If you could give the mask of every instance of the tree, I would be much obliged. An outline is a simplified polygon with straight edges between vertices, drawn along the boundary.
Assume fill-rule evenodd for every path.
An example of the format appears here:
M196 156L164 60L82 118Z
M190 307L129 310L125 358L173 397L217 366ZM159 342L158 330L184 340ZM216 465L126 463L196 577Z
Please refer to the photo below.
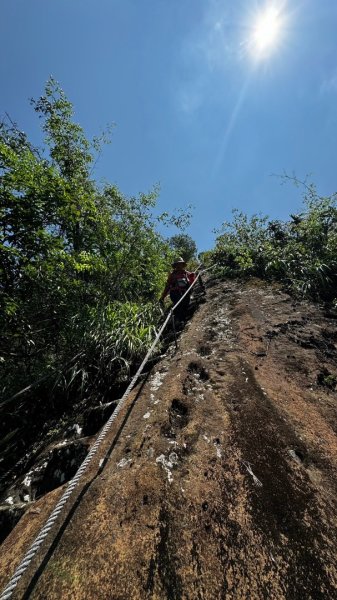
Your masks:
M158 188L131 198L126 197L115 185L98 185L90 175L99 143L88 141L81 126L73 122L73 107L56 81L50 78L42 96L32 103L40 119L46 136L44 150L34 148L14 123L0 122L0 229L2 236L0 244L1 332L0 365L3 371L2 386L3 399L45 374L58 372L77 354L88 327L93 334L106 313L110 317L104 321L108 331L116 321L110 316L117 313L122 320L127 312L121 309L122 303L131 304L135 315L156 299L164 283L170 258L170 247L156 229L159 219L170 221L170 215L154 216ZM89 354L82 361L88 373L96 371ZM155 325L159 316L154 309L146 312L153 320L148 326ZM179 212L180 224L185 224L189 216ZM144 324L140 318L138 327L143 328ZM105 361L109 362L109 354L105 354Z
M0 439L9 441L0 446L0 474L20 458L24 461L26 444L42 439L51 423L69 413L73 405L80 402L82 407L110 398L113 389L127 379L153 341L161 316L157 300L165 281L172 254L169 244L157 231L158 222L176 225L180 231L188 224L190 215L185 211L178 211L174 216L164 213L159 216L154 215L158 192L157 187L131 198L126 196L115 186L110 184L100 185L92 179L92 168L96 153L105 139L89 141L80 125L73 122L73 107L56 81L51 78L47 83L44 95L32 103L41 121L46 136L43 150L34 148L13 122L0 122L0 327L1 331L0 354L0 423L3 429Z
M196 258L197 248L196 244L192 237L187 234L178 234L173 236L168 240L170 248L172 249L177 256L181 255L187 263L192 260Z

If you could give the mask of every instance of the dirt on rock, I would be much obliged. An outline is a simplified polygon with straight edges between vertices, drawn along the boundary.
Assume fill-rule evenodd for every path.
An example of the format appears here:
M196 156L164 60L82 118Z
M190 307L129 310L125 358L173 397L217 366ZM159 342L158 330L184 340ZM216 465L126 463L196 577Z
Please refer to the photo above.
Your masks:
M337 322L335 316L314 305L294 300L277 287L256 280L245 283L208 281L207 302L201 304L181 334L176 351L173 344L145 382L134 391L79 490L59 523L21 580L12 598L72 600L239 600L323 600L337 598L337 560L336 556L337 512L336 508L337 426ZM0 583L3 588L64 489L60 487L35 502L1 546Z

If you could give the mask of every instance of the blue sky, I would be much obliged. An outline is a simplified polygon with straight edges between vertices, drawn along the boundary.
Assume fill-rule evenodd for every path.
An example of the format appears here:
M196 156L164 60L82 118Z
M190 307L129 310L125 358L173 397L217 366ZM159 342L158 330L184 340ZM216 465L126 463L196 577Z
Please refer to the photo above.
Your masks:
M214 238L213 230L230 217L233 206L249 213L260 212L282 220L301 206L301 192L291 185L284 186L274 174L294 173L303 180L308 173L322 195L337 191L336 149L337 126L337 6L336 0L235 0L52 0L3 0L1 4L0 41L0 116L7 111L36 144L40 142L39 124L28 98L41 96L46 79L53 74L75 106L75 117L90 137L99 133L107 123L115 122L112 144L106 147L95 171L95 178L116 183L126 195L146 191L159 182L161 186L160 210L172 210L194 204L194 216L188 232L196 241L200 251L212 247ZM258 62L249 45L257 15L270 3L278 6L283 19L278 42Z

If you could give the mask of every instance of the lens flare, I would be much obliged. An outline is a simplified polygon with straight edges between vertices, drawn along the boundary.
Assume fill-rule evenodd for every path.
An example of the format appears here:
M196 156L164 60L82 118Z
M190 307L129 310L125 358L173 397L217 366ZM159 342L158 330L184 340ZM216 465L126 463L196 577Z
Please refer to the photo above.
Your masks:
M253 54L258 58L266 55L276 46L282 33L283 19L280 9L274 6L268 6L264 11L257 15L255 23L253 27L250 44Z

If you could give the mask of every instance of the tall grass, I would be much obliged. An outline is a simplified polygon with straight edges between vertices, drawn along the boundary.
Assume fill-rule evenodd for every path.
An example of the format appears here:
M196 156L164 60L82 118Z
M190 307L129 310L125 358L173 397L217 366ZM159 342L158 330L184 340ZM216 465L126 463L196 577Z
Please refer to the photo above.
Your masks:
M85 318L79 315L73 319L72 326L66 333L65 347L81 348L81 352L76 361L64 372L57 382L57 386L69 395L84 396L99 398L108 397L112 389L128 379L132 371L143 357L154 340L157 330L157 326L161 313L157 306L153 304L140 305L130 302L116 302L90 310Z

